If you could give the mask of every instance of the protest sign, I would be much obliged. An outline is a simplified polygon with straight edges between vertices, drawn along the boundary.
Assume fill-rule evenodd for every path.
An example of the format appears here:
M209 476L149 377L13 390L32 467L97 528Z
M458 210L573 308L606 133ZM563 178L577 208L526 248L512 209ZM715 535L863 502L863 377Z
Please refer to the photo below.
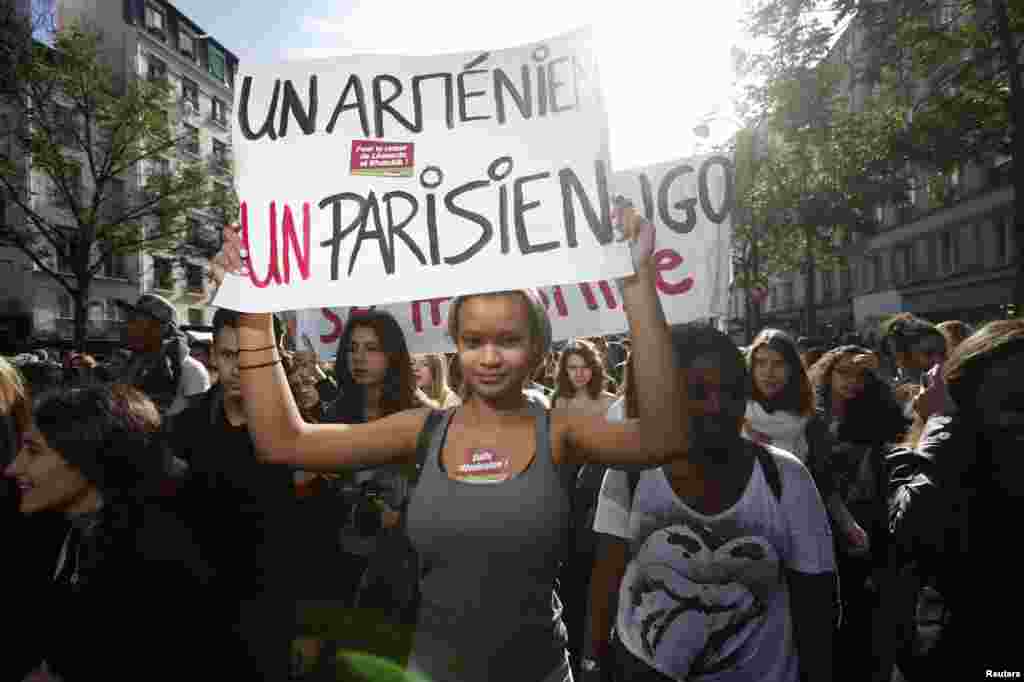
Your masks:
M358 56L240 68L233 117L233 147L243 240L252 263L248 277L229 276L213 303L242 311L278 311L328 306L381 304L499 289L539 286L625 275L632 269L627 246L616 241L611 220L606 120L589 30L583 30L519 48L427 57Z
M657 285L669 322L675 324L723 314L728 292L733 178L730 160L715 155L690 158L614 174L611 191L629 198L638 209L656 224L657 235L655 254ZM548 307L555 341L581 336L595 336L624 332L628 328L618 290L611 279L538 288ZM447 352L455 349L446 335L448 298L437 297L381 307L393 314L403 329L411 352ZM351 310L343 307L296 312L298 331L309 336L322 358L332 358Z

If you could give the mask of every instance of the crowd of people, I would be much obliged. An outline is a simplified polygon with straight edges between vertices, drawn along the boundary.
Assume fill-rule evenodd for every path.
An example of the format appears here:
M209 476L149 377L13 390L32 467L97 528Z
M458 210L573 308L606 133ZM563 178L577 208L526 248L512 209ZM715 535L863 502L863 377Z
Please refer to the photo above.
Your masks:
M11 544L9 601L16 626L0 678L36 682L123 679L349 680L405 674L438 681L817 680L968 679L1014 667L1013 629L994 614L1015 614L1019 598L1012 552L984 552L1000 530L1013 528L1024 463L1024 320L996 320L976 330L954 321L936 325L905 312L880 328L880 349L851 336L826 345L767 328L742 349L710 326L667 324L654 285L652 226L628 209L623 215L637 274L620 282L630 333L612 338L574 339L555 348L545 306L532 290L460 296L449 304L448 328L456 353L412 355L396 319L378 309L351 314L331 364L296 346L273 316L216 310L211 347L190 350L170 302L148 293L130 307L123 359L105 364L79 355L60 366L43 353L0 361L0 412L3 422L3 523ZM245 267L237 236L229 231L216 263L219 278Z

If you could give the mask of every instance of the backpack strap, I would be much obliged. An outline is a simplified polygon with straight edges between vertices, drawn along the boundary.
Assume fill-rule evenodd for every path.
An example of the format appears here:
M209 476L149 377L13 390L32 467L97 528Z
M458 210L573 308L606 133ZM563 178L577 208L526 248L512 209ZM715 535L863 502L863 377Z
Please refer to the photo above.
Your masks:
M418 437L416 452L416 461L414 469L409 477L409 485L415 485L418 481L435 435L441 425L447 410L432 409L425 420L424 425Z
M767 483L773 494L777 502L781 502L782 494L782 480L777 461L771 451L766 448L755 445L754 447L758 461L759 461Z
M631 507L632 508L634 495L640 479L641 471L637 470L627 471L627 480L629 499Z
M765 477L767 483L777 501L781 503L782 491L782 483L781 474L775 457L768 449L755 446L755 452ZM641 472L637 470L632 470L627 472L628 487L630 504L632 505Z

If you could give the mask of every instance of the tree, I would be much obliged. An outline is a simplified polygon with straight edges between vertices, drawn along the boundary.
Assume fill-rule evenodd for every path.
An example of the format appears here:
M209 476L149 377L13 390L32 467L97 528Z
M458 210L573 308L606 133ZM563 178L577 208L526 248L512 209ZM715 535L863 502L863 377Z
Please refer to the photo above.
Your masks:
M191 138L174 133L169 115L172 93L166 78L141 79L121 76L104 61L102 35L77 24L55 33L53 48L25 38L24 31L10 30L1 33L0 55L7 57L5 102L15 113L8 128L0 133L12 139L7 153L0 152L0 193L15 209L16 218L9 221L0 234L0 243L19 249L41 270L60 284L74 303L74 341L77 348L85 347L90 289L97 274L116 257L143 252L170 252L180 259L207 254L217 246L188 243L186 217L192 209L210 210L221 225L233 220L237 204L232 192L219 191L211 184L208 169L198 160L181 159L173 170L169 157ZM33 175L44 182L32 182Z
M1024 196L1024 172L1015 161L1024 157L1024 85L1021 62L1024 45L1024 5L1003 0L893 0L881 4L858 0L832 0L832 4L841 16L853 16L868 29L869 58L863 69L868 80L889 72L902 84L906 99L906 124L899 134L899 151L906 159L924 168L945 174L967 162L989 165L1004 159L1012 159L1012 182L1017 198ZM1019 315L1024 305L1024 213L1016 211L1017 272L1013 299Z
M906 163L933 176L927 187L934 198L944 192L942 177L970 162L989 167L999 165L1007 169L1017 198L1024 192L1024 173L1015 162L1024 152L1024 84L1020 66L1024 47L1024 4L1000 0L763 0L750 15L762 38L787 34L775 30L779 17L794 18L816 16L825 8L833 10L837 22L850 18L864 28L867 37L853 76L861 82L899 94L905 122L894 134L893 161ZM1024 310L1024 216L1018 209L1016 215L1016 278L1013 297L1017 312ZM791 32L788 47L809 58L821 49L805 32Z
M816 328L816 276L819 269L833 270L842 262L854 232L871 232L876 227L873 215L876 205L906 202L907 179L903 165L893 162L893 134L903 123L898 98L889 94L874 98L855 110L840 89L848 67L826 60L831 32L815 18L807 20L794 3L770 2L752 9L749 26L756 37L767 38L770 46L762 53L736 55L739 75L751 81L746 87L743 108L751 115L763 118L768 126L752 173L743 173L741 155L737 155L738 205L745 207L734 233L740 241L755 246L757 266L751 286L762 286L775 276L800 270L805 279L805 327L811 334Z

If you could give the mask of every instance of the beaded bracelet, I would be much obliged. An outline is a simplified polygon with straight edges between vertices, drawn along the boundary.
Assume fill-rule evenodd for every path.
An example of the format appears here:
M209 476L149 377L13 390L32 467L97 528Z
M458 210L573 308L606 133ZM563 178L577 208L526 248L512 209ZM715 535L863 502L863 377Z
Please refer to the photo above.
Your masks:
M268 346L256 348L239 348L238 351L241 352L256 352L276 349L278 347L275 345L268 345Z
M269 362L253 365L247 365L245 366L239 365L238 370L245 370L261 368L268 367L278 364L282 362L281 358L276 359L276 360Z

